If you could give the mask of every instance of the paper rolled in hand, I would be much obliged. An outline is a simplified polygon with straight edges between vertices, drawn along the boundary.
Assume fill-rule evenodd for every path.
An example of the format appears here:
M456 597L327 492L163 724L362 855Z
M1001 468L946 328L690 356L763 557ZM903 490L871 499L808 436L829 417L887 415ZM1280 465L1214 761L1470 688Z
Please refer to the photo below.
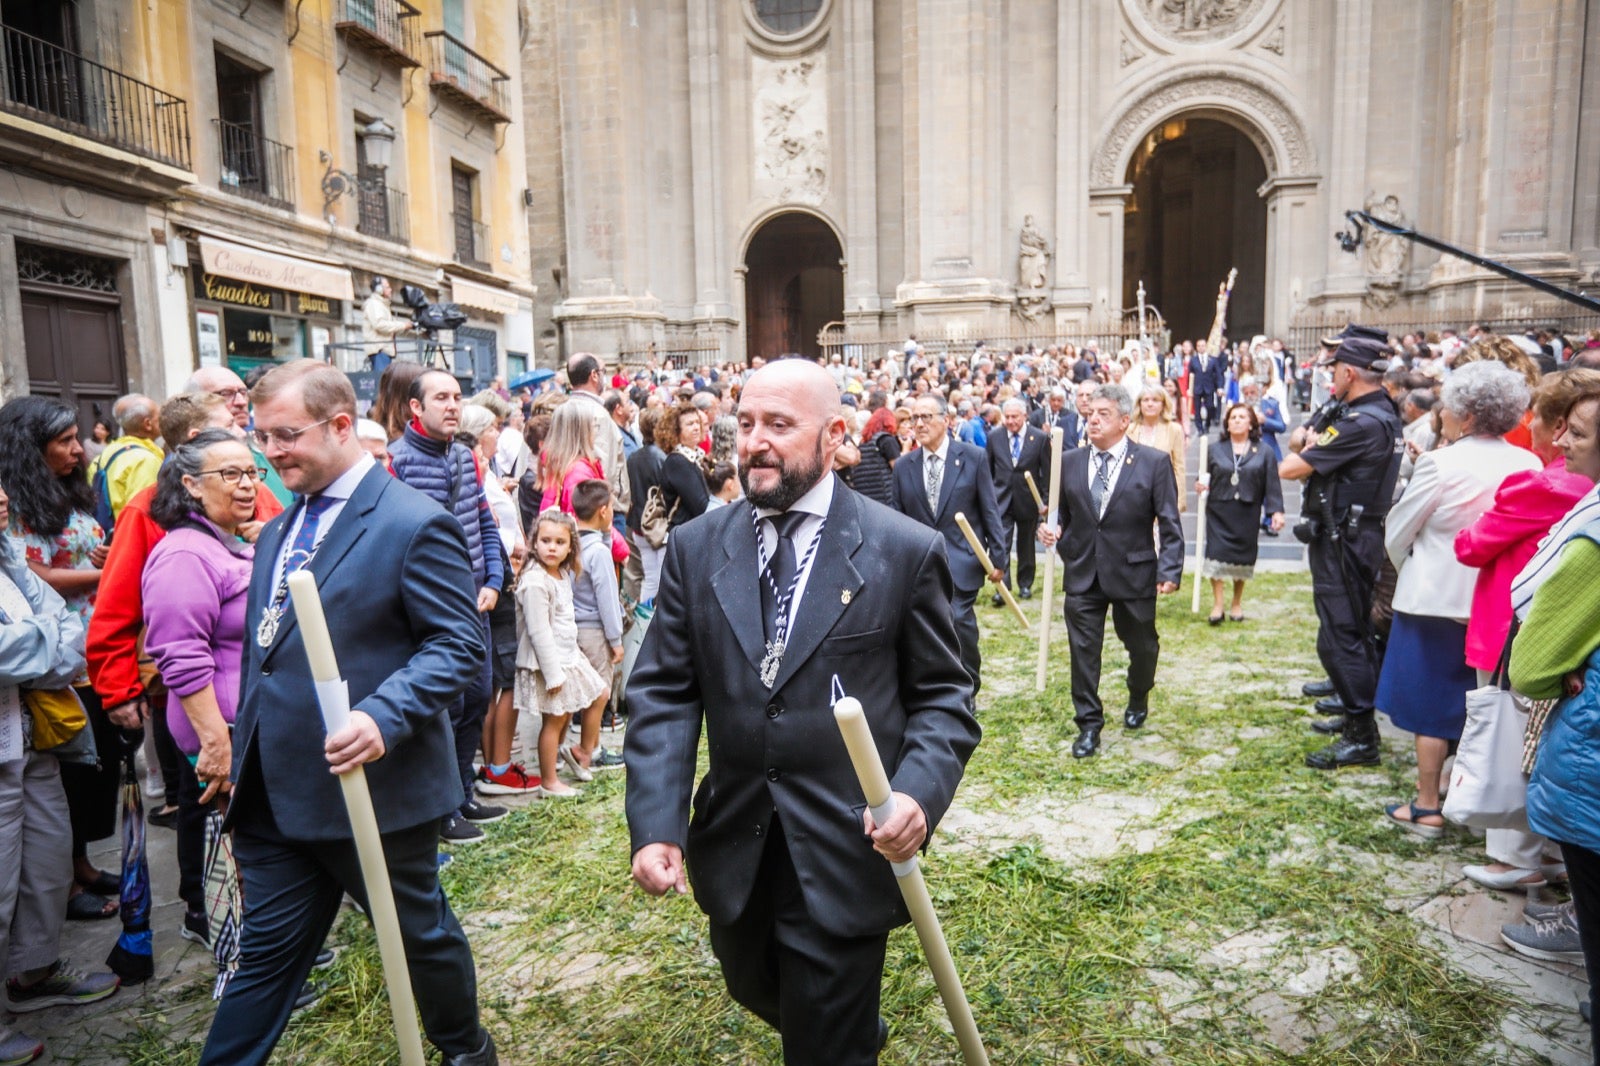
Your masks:
M891 864L963 1055L966 1066L988 1066L989 1061L920 868L916 854L905 862ZM834 705L834 715L875 823L881 826L893 817L895 804L890 784L859 700L844 696Z
M1046 511L1046 504L1039 491L1032 475L1031 471L1025 471L1024 476L1027 484L1039 510Z
M390 1000L402 1066L425 1066L413 992L397 912L374 807L363 766L341 774L339 780L353 834ZM340 675L314 574L302 569L288 577L288 588L311 670L313 683L327 730L331 734L347 727L349 720L348 687Z
M1053 596L1055 581L1056 548L1053 544L1046 550L1042 596L1039 646L1036 670L1036 691L1043 692L1045 688L1053 613ZM1045 521L1056 521L1059 534L1059 506L1062 453L1064 435L1062 429L1058 426L1051 429L1051 455L1049 493L1049 505L1046 511Z
M954 517L956 522L983 568L986 574L991 574L996 569L986 550L975 534L964 514L958 511ZM1004 584L998 584L997 590L1024 628L1031 628L1031 624L1010 591Z

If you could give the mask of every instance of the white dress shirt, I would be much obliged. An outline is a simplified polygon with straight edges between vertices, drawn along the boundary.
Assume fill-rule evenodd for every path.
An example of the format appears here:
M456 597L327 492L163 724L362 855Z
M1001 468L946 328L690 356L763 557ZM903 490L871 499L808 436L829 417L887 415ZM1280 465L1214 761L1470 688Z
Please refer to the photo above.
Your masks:
M365 475L376 464L371 455L363 451L355 464L338 477L318 494L332 501L319 517L312 550L318 547ZM305 508L297 504L293 520L285 530L274 569L271 589L275 592L283 578L284 566L305 516Z
M803 599L814 559L808 559L811 545L819 533L831 506L836 482L835 475L830 471L789 508L789 512L802 512L809 516L800 522L791 537L796 556L797 571L795 589L789 613L789 628L792 632ZM759 581L767 580L762 575L766 562L771 560L777 548L778 534L773 523L762 520L759 524L762 548L757 560ZM770 508L756 508L756 513L763 519L781 513Z

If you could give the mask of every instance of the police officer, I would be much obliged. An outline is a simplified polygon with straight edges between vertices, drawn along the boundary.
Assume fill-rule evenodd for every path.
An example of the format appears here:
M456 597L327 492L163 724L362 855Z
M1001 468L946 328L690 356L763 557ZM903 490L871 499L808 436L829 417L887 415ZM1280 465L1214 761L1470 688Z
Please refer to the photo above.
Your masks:
M1291 452L1280 464L1280 479L1307 480L1302 519L1294 534L1308 545L1315 607L1319 619L1318 654L1346 710L1340 737L1329 747L1306 756L1306 764L1318 770L1372 764L1381 760L1373 705L1380 664L1369 621L1372 594L1384 552L1384 518L1390 506L1403 452L1400 414L1381 385L1389 349L1386 331L1353 325L1323 343L1338 342L1327 362L1332 364L1332 399L1310 422L1297 428L1288 439Z

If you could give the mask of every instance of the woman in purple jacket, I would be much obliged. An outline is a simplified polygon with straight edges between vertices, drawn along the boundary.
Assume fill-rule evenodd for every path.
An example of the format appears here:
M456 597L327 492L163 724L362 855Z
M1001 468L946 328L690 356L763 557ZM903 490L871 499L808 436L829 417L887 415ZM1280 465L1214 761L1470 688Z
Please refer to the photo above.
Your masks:
M180 766L179 821L205 818L205 807L219 791L227 791L232 761L231 734L240 689L246 600L251 578L253 548L237 536L240 525L254 519L255 499L262 475L247 445L225 430L206 430L173 450L161 472L149 513L168 533L151 552L142 575L146 649L155 661L168 688L167 722L176 744L194 766ZM187 907L184 936L210 942L200 878L204 856L181 857L179 869L196 882L179 886ZM180 843L203 840L203 833L178 833Z

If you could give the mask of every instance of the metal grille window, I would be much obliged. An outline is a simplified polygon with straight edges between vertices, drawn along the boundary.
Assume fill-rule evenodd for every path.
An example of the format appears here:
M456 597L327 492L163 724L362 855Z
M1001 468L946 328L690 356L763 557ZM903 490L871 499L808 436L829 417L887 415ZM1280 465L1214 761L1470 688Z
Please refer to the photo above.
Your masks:
M753 0L756 14L762 24L774 33L785 34L796 33L805 29L813 23L821 9L823 0Z

